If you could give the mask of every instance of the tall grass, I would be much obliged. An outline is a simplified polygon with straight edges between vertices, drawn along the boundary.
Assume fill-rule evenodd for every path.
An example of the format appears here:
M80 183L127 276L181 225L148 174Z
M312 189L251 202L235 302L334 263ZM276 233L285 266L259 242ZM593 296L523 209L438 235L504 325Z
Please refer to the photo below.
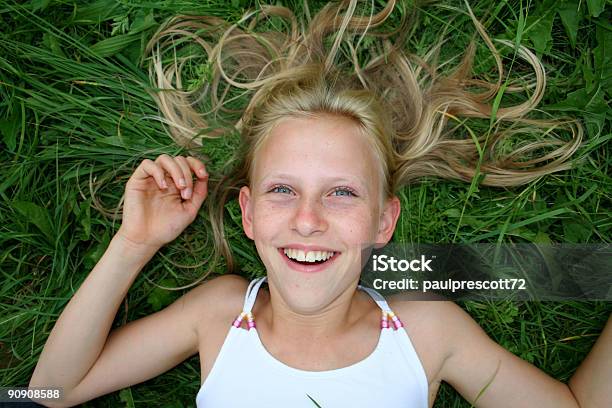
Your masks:
M153 158L162 153L181 154L159 122L153 119L157 112L140 58L147 40L166 17L180 13L219 15L235 22L247 7L258 7L254 2L239 0L226 1L164 0L153 2L100 0L92 2L72 0L40 0L17 2L11 0L0 3L0 276L0 386L26 386L52 326L70 298L103 253L120 224L118 208L126 180L142 158ZM602 1L544 1L540 2L479 0L469 3L492 37L508 39L534 49L544 62L550 82L538 116L569 114L580 119L586 127L586 141L576 157L582 158L575 168L514 189L489 189L463 183L428 179L400 191L403 211L394 239L399 242L611 242L610 113L612 46L611 8ZM567 380L591 347L612 308L609 302L467 302L462 305L495 341L562 381ZM195 280L204 271L211 244L204 213L176 241L164 247L146 267L135 282L116 318L116 326L149 314L171 303L183 292L162 290L156 285L179 286ZM88 406L193 406L200 379L199 360L195 356L174 369L154 379L84 404ZM420 7L421 18L410 43L411 51L425 53L444 31L448 39L440 58L459 54L475 33L463 4L447 0ZM265 272L253 246L242 233L239 208L235 202L228 204L228 233L245 277L252 278ZM210 170L220 169L237 143L236 135L209 143L203 150ZM449 387L443 386L436 407L465 407L470 406ZM493 61L482 46L474 69L485 78L492 74ZM514 79L528 72L506 52ZM475 132L487 132L488 121L469 121L465 125ZM304 9L300 1L277 1L298 11ZM503 95L500 104L515 102L513 95ZM321 7L322 1L310 2L311 13ZM223 265L217 265L218 274L224 273Z

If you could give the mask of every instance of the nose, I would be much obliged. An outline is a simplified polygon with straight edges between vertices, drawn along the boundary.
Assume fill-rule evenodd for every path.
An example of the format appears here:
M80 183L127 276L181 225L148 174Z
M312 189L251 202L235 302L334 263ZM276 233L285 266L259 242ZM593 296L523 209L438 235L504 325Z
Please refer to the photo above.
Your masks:
M290 222L291 223L290 227L304 237L320 232L324 232L328 226L322 206L322 203L317 199L304 197L300 199Z

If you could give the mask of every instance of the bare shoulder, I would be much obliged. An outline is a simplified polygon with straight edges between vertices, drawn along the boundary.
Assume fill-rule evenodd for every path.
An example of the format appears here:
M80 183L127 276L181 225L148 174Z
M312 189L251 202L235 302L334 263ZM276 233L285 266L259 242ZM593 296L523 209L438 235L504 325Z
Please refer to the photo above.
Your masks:
M184 296L184 307L187 312L191 314L195 327L197 328L208 325L210 319L217 318L224 319L240 312L244 301L244 297L248 286L248 281L244 278L238 275L232 274L227 274L212 279L201 284L193 289Z
M389 296L387 300L389 305L398 315L402 315L407 319L416 318L419 320L427 320L427 326L433 330L448 328L449 325L455 326L460 325L472 319L463 309L453 302L441 298L432 300L431 296L427 295L407 293L409 294L400 293L395 295Z
M411 294L399 294L388 297L388 303L390 307L401 319L426 373L431 389L436 390L441 380L442 370L447 360L451 357L454 350L454 334L461 330L461 327L474 320L455 303L449 301L433 300L429 297L424 298Z
M435 339L438 345L442 347L440 351L445 350L447 354L451 352L454 343L451 337L448 335L454 332L464 330L468 327L478 326L468 313L452 301L440 300L430 300L431 297L422 299L409 294L409 295L400 294L389 297L388 302L390 306L401 319L405 323L411 323L408 327L413 329L414 336L419 337L426 337L428 341Z

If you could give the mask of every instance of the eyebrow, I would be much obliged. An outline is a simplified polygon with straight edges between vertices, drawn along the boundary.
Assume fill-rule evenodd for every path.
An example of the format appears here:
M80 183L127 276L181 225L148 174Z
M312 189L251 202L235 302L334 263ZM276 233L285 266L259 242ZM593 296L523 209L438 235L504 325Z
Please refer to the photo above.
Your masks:
M357 184L361 188L365 190L367 185L365 181L360 177L349 177L351 178L343 177L327 177L323 179L327 182L333 183L340 182L338 183ZM263 184L267 182L271 179L286 179L292 181L298 180L299 178L291 174L285 173L271 173L263 177L261 183Z

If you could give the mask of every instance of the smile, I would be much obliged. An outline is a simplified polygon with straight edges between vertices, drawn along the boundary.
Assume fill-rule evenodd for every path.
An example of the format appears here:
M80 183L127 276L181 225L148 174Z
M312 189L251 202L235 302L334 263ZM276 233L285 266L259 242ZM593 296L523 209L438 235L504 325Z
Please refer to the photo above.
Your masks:
M333 256L335 252L323 251L304 251L299 249L285 248L283 251L286 256L295 261L311 263L320 261L323 262L327 260Z
M341 254L339 252L324 250L305 250L294 248L279 248L278 250L289 266L293 269L303 272L318 272L327 268Z

